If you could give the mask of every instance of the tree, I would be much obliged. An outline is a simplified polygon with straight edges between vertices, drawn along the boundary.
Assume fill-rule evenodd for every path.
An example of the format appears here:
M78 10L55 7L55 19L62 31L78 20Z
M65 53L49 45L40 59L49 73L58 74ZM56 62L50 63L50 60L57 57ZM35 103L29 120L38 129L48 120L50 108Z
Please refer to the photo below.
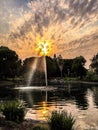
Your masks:
M31 70L32 65L34 61L35 57L30 57L28 58L27 58L23 61L22 74L24 74Z
M0 78L4 79L9 77L12 78L19 75L19 73L21 66L21 61L18 57L18 56L15 51L12 50L7 47L1 46L0 49Z
M84 66L86 62L85 58L83 56L78 56L80 57L76 57L74 60L73 58L72 70L74 74L74 76L77 76L75 77L79 76L80 78L80 79L84 76L85 76L87 71L85 67Z
M64 59L64 64L63 71L63 75L67 77L68 75L68 77L73 76L72 71L72 69L73 59Z
M53 61L55 68L54 77L60 77L61 76L60 69L58 65L58 60L57 62L58 56L57 58L56 54L54 54Z
M61 55L60 54L57 58L57 62L60 70L61 76L62 79L62 73L64 64L64 60L63 60Z
M54 62L55 61L51 58L52 57L46 56L46 60L47 68L47 74L48 78L51 77L56 77L56 72L57 68L55 67L57 67Z
M92 58L91 63L90 65L93 70L94 68L95 73L98 74L98 53Z

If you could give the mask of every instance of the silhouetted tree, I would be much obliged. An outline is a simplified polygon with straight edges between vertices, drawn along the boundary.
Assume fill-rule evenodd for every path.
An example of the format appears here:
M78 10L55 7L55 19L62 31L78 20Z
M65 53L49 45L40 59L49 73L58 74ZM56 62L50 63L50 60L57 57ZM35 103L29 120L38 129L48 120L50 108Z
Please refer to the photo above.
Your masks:
M60 54L57 58L57 63L60 70L60 73L62 79L63 74L62 73L64 64L64 60L63 60L61 55Z
M0 49L0 78L3 79L4 79L8 77L14 78L12 77L18 76L21 68L21 61L18 57L18 56L15 51L12 50L7 47L1 46Z
M92 69L95 69L93 70L97 73L95 74L98 74L98 53L92 58L91 63L90 65Z
M72 70L74 74L74 76L76 76L77 78L77 76L81 78L86 75L87 70L86 69L84 66L86 62L85 58L82 56L78 56L80 57L77 57L73 59Z
M47 68L47 72L48 78L51 77L57 77L56 74L56 72L57 68L55 67L57 67L53 59L52 58L47 56L46 58Z
M66 78L66 76L71 77L73 76L72 68L73 60L74 59L65 59L64 61L63 74Z
M48 56L46 56L46 61L47 67L46 65L47 69L47 74L48 78L55 77L61 77L61 75L64 77L64 76L75 77L79 77L81 78L86 75L86 71L87 71L85 67L84 66L86 61L83 56L80 56L73 59L65 59L59 58L59 62L58 60L58 56L57 58L55 54L54 57L55 58L52 58ZM26 58L23 62L23 72L26 73L29 71L30 71L31 68L34 61L35 57L29 57L31 58ZM38 60L37 67L36 66L37 70L35 74L34 73L35 77L37 74L37 78L39 78L41 77L39 76L44 77L40 75L44 75L44 71L43 64L45 64L41 61L43 61L43 59L41 56ZM61 67L62 71L61 69L62 73L62 74L60 72L59 64L62 68ZM40 69L43 68L42 70ZM27 79L27 76L26 77Z
M35 58L36 57L31 57L27 58L23 61L22 74L24 74L28 72L32 66L33 62Z
M54 77L60 77L61 76L60 71L58 64L56 53L55 55L54 53L53 62L55 66L55 70Z

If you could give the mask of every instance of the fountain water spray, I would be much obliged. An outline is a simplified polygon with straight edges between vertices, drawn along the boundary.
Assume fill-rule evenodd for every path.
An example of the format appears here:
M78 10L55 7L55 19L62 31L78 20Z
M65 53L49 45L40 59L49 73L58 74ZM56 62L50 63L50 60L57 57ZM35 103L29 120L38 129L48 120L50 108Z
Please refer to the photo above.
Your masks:
M46 58L47 52L49 51L48 44L44 42L45 43L42 42L39 46L39 48L37 49L39 49L42 54L43 52L43 57L44 67L45 77L46 89L48 85L47 76L47 71ZM31 90L31 87L28 87L31 85L32 79L33 78L39 64L40 60L39 59L41 58L35 58L31 67L28 78L27 83L27 87L25 88L30 88ZM32 96L28 91L27 93L27 97L29 101L29 103L32 107L33 101ZM47 88L46 90L46 103L47 101ZM32 88L34 88L33 86ZM36 88L38 88L37 86Z
M26 86L30 86L32 82L32 79L35 81L33 78L35 77L33 76L37 74L36 73L37 68L40 72L41 70L39 70L39 68L40 68L42 63L41 64L41 59L39 58L35 58L31 67L30 71L28 75L27 84ZM44 60L42 60L44 68L43 69L41 68L43 71L44 69L45 79L45 86L48 86L47 75L47 69L46 60L46 56L42 56L44 57L42 59ZM39 78L38 81L40 81Z
M49 53L50 49L50 44L48 42L42 41L43 42L39 42L38 45L37 51L39 51L39 54L43 55L44 67L45 76L45 80L46 88L48 86L47 73L47 68L46 59L46 55ZM32 67L29 74L27 86L30 86L32 79L33 76L34 78L35 71L36 71L39 64L39 60L40 62L39 58L35 58L33 63L32 66Z
M48 42L42 41L44 42L39 42L38 49L38 50L40 53L41 54L44 56L44 66L45 76L46 88L48 86L47 75L47 68L46 59L46 55L49 53L50 49L50 44Z
M37 68L38 58L35 58L34 61L34 63L33 63L29 74L27 86L30 86L32 80L32 76L33 77L35 72Z
M46 60L46 56L44 56L44 60L45 70L45 76L46 88L48 86L47 75L47 67Z

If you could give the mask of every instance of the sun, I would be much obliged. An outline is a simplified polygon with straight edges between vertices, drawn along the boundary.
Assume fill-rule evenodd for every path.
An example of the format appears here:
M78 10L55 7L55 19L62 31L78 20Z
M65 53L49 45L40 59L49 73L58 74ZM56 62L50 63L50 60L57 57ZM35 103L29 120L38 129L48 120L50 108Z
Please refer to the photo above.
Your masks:
M47 43L45 41L43 44L42 42L39 46L40 51L45 55L47 55L49 50L49 47Z
M39 41L37 45L37 50L36 48L37 52L41 55L44 55L45 56L50 54L51 50L51 42L45 41Z

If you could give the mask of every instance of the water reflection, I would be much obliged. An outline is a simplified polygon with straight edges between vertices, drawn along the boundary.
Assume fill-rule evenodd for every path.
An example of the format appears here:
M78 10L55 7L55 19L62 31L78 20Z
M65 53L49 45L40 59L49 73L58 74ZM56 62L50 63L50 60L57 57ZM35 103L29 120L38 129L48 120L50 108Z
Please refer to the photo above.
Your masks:
M11 87L5 87L7 88L3 87L0 87L0 100L4 100L4 101L8 100L12 100L20 98L19 97L19 95L18 97L19 92L15 90L10 88Z
M55 102L57 105L58 101L62 107L63 104L65 107L68 102L71 102L75 104L77 109L84 110L88 109L91 105L89 104L91 104L90 100L92 100L92 105L97 108L98 106L98 90L97 86L93 86L82 84L67 84L69 85L61 86L56 86L57 89L52 90L48 90L44 91L39 89L35 90L33 90L19 91L20 95L22 95L21 97L27 102L28 106L29 107L31 108L36 105L36 107L40 107L43 102L46 102L50 107L51 105L51 104Z
M38 118L36 119L39 119L44 120L48 118L50 114L50 111L48 105L46 101L45 101L43 102L42 102L41 106L38 110L37 108L37 112Z
M98 87L95 87L94 85L92 92L93 90L93 96L95 105L98 109Z
M93 85L89 85L80 83L81 84L74 83L70 83L72 84L68 84L59 86L55 86L51 87L56 89L49 89L44 90L39 88L40 89L32 89L20 90L10 89L6 88L6 91L3 87L3 89L0 89L0 100L10 100L19 98L20 99L24 100L27 104L28 108L32 108L33 114L34 115L36 115L36 119L44 119L54 110L65 110L72 113L76 116L78 113L79 115L83 114L82 112L86 111L86 113L94 111L93 112L96 116L96 110L98 113L98 86ZM82 115L81 117L83 117Z
M88 104L88 108L91 109L95 106L94 101L94 94L92 90L90 89L88 89L86 97L87 99Z

